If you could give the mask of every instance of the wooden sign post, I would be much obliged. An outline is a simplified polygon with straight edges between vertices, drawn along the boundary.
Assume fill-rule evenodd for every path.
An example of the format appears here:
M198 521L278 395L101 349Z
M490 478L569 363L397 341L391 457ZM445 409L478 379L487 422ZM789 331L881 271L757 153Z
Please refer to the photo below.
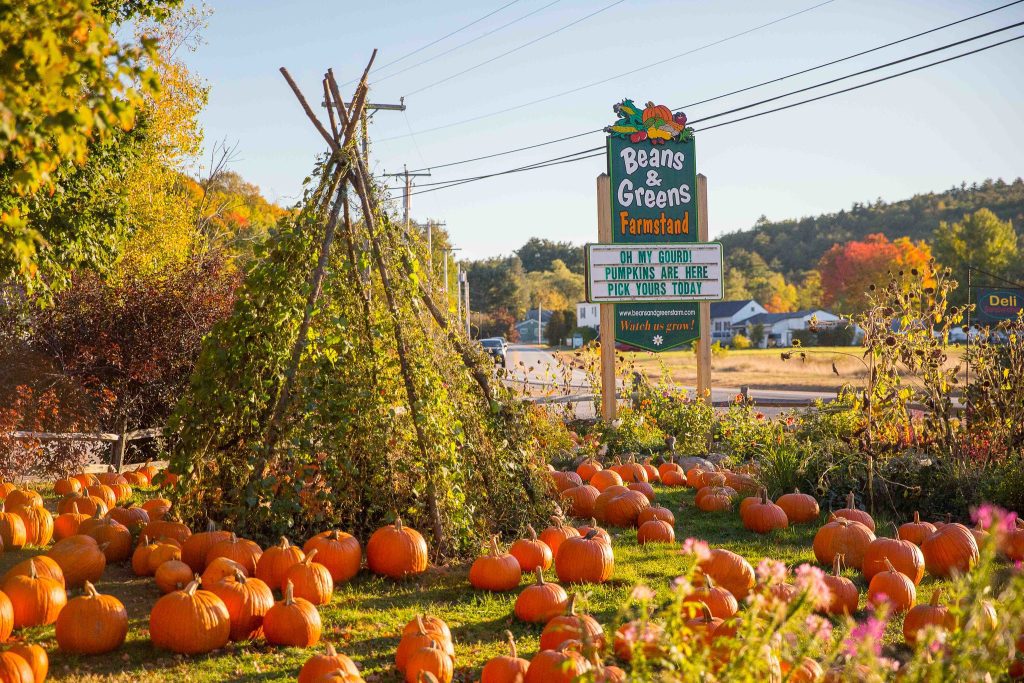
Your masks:
M628 99L613 107L619 118L607 131L608 173L597 176L598 245L622 245L618 250L592 244L587 250L587 301L600 304L601 385L602 419L610 423L617 414L617 388L615 378L616 342L655 352L697 344L697 395L702 400L710 401L711 348L710 343L710 302L722 297L723 279L720 245L708 243L706 177L696 174L694 138L683 114L649 102L642 110Z

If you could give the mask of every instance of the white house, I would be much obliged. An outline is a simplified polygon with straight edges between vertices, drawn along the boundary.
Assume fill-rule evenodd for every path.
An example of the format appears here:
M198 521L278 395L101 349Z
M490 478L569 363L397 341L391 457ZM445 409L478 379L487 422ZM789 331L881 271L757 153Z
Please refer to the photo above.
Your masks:
M817 326L824 326L833 325L841 321L840 317L822 309L816 309L784 313L773 313L763 312L743 320L733 332L742 333L748 337L752 337L752 328L756 325L763 326L764 336L760 341L759 347L787 347L792 345L794 331L809 329L812 318Z
M600 325L600 308L599 304L582 302L576 304L576 312L577 326L598 329Z
M712 302L710 306L711 334L712 343L716 341L726 344L730 342L735 332L733 328L753 316L768 312L759 303L752 299L734 301Z

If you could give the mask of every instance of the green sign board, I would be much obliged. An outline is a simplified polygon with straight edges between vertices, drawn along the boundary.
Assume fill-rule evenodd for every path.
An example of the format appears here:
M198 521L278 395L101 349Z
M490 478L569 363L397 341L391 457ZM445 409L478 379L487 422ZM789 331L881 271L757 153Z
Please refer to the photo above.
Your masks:
M649 103L641 109L628 99L613 107L619 119L605 130L609 133L606 146L611 196L612 242L618 244L673 243L696 242L698 238L695 148L692 129L687 128L685 115L673 112L665 106ZM615 305L615 338L617 342L650 351L664 351L680 347L699 338L698 304L688 303L636 303Z
M1017 320L1024 309L1024 289L1014 288L979 288L977 291L976 310L972 317L981 323L995 323L1006 320Z

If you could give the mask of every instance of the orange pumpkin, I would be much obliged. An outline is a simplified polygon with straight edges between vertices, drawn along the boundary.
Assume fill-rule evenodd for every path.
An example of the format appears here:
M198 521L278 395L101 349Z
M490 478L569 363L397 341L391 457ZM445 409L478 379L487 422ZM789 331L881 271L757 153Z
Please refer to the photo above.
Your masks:
M272 644L300 647L311 647L319 641L322 628L320 616L315 606L305 599L294 596L292 584L286 581L283 591L283 599L272 606L264 616L263 629L267 641Z
M920 549L910 541L894 538L878 537L869 544L865 552L862 567L862 572L866 580L870 581L875 575L887 569L886 561L910 579L916 586L923 579L925 571L924 558Z
M54 580L62 586L66 586L64 575L59 565L52 558L45 555L38 555L27 559L12 566L3 577L3 582L15 575L29 575L33 570L40 576L45 576Z
M362 561L362 549L358 539L347 533L336 530L332 530L318 534L307 541L303 547L303 551L308 555L315 549L318 553L318 562L324 565L330 572L335 585L347 582L356 576L360 569Z
M325 566L313 560L318 556L319 550L315 549L301 561L293 565L286 571L283 579L282 588L289 583L293 584L295 596L303 598L315 605L324 605L330 602L334 589L334 585L330 572Z
M159 565L154 572L155 583L162 593L166 594L176 590L180 590L189 584L193 579L193 573L190 567L180 560L169 560Z
M49 669L49 660L45 649L36 644L16 643L10 647L9 652L22 658L28 663L33 675L34 683L43 683L46 679Z
M583 462L577 467L576 472L581 478L582 482L589 482L593 475L598 472L604 469L601 463L593 459L588 459Z
M833 563L833 571L831 575L826 574L823 578L824 584L828 587L830 598L828 604L819 606L819 611L829 614L844 614L851 615L857 611L860 596L857 586L848 578L842 576L842 566L843 558L842 554L836 554Z
M274 596L269 586L258 578L248 578L238 569L233 574L209 585L208 590L216 595L223 601L229 614L230 626L230 640L235 641L249 640L261 634L264 617L274 604Z
M978 563L980 556L978 545L971 531L959 523L949 523L938 529L924 540L921 547L928 573L939 578L949 577L956 573L965 574Z
M34 564L30 564L29 575L17 574L10 577L3 582L2 589L9 599L13 607L13 624L15 629L55 623L60 612L67 602L67 596L63 585L48 577L38 575Z
M227 577L232 576L237 572L247 576L245 567L234 561L223 557L215 559L208 564L202 575L202 585L211 586Z
M588 663L580 653L567 647L565 643L561 643L554 649L543 649L536 654L531 661L523 683L570 683L590 668Z
M708 557L699 562L699 566L705 575L711 577L719 585L727 590L740 600L746 597L755 584L756 579L753 567L742 557L726 549L710 549Z
M818 562L825 565L831 565L836 555L840 554L844 556L846 565L860 570L863 565L864 556L869 546L875 539L874 533L861 523L846 518L833 515L828 523L822 526L816 534L812 545L815 556Z
M868 603L874 607L884 603L888 604L897 612L905 612L913 606L916 600L916 591L914 583L906 576L895 569L889 560L884 558L885 569L874 575L869 584L867 595Z
M637 540L639 544L643 545L651 543L674 543L675 539L674 529L671 524L659 519L648 521L642 524L637 531Z
M656 519L664 521L673 526L675 522L674 514L667 508L659 506L652 506L642 510L638 516L637 521L641 525L646 522Z
M94 583L98 582L106 567L106 558L103 551L92 537L83 535L75 535L62 540L53 545L47 554L51 558L59 565L64 575L66 586L71 587L81 586L87 581Z
M396 517L395 524L378 528L369 539L366 550L368 568L373 573L395 579L399 579L424 572L428 566L428 552L426 542L422 535L414 529L403 526L401 519Z
M785 512L789 522L796 524L817 521L820 514L818 502L810 495L800 493L798 489L794 489L794 493L784 494L777 499L776 504Z
M568 538L560 547L555 557L555 569L560 581L564 583L603 583L611 578L614 568L614 559L611 546L602 540L598 539L596 531L591 530L585 536Z
M0 590L0 642L6 642L10 637L13 631L14 625L14 609L9 597Z
M836 511L833 514L838 517L842 517L854 521L859 522L865 526L872 532L876 531L875 523L870 514L857 508L856 509L854 492L850 491L847 496L847 507Z
M233 560L245 568L247 576L255 576L256 566L263 552L260 546L253 541L241 538L232 533L228 539L220 541L212 545L207 553L206 560L208 564L217 558L222 557Z
M566 524L562 518L557 516L551 517L552 525L541 531L540 540L546 544L550 549L553 557L557 557L558 550L562 543L566 540L580 535L576 529Z
M501 552L497 544L497 536L492 536L490 540L490 555L482 555L473 562L469 572L469 582L475 589L501 592L512 590L518 587L521 581L522 575L519 562L513 554Z
M210 549L219 542L231 539L231 533L227 531L218 529L215 523L211 520L204 531L193 534L186 538L182 544L181 558L193 571L198 573L203 571L207 565L206 558Z
M788 528L788 519L784 510L768 499L766 489L762 489L760 503L749 506L743 516L743 523L746 528L757 533L768 533L774 530Z
M907 644L913 647L917 642L920 632L928 626L940 628L949 631L956 629L957 625L955 617L946 606L940 604L942 589L937 587L933 592L929 603L917 605L908 611L904 618L903 629L904 638Z
M323 677L339 671L352 677L351 681L362 680L358 669L353 661L345 655L338 653L332 644L327 643L323 654L312 655L303 665L298 675L298 683L314 683Z
M406 683L418 683L429 680L432 678L439 683L451 683L454 673L454 666L452 657L433 641L411 653L407 662L405 676Z
M900 539L909 541L918 546L930 535L935 532L936 528L932 523L921 521L919 513L915 510L913 521L904 524L899 527L897 534Z
M540 650L553 649L564 642L570 640L580 641L588 647L599 651L603 649L605 644L605 636L603 628L600 623L590 615L577 614L575 608L576 594L572 593L569 597L564 614L553 618L546 624L541 633L539 641Z
M568 604L568 596L563 588L557 584L544 582L542 569L538 566L535 570L536 582L526 587L517 598L514 607L514 614L521 621L533 623L546 623L555 617L564 614Z
M738 602L735 596L726 589L715 584L714 579L698 571L697 579L699 583L691 593L684 598L683 603L702 603L707 606L713 617L725 620L735 615L738 610Z
M283 586L285 578L289 569L304 559L306 555L301 548L291 545L287 539L282 536L278 544L267 549L259 558L256 564L254 575L269 586L279 587Z
M529 662L519 657L513 636L510 631L505 631L506 638L509 645L509 655L495 657L486 662L481 672L480 683L522 683L529 667Z
M518 561L520 568L523 572L531 572L537 569L549 569L554 560L549 546L539 539L532 525L527 525L528 538L515 540L510 548L510 552Z
M561 496L562 501L566 506L570 514L576 517L588 517L593 514L596 501L600 493L596 488L588 484L573 487L564 491Z
M230 617L223 600L212 592L198 589L198 581L192 581L185 589L164 595L156 602L150 613L150 639L155 647L181 654L201 654L221 648L228 642L231 628Z
M60 650L71 653L89 655L106 653L118 648L124 643L128 630L128 615L122 602L113 596L99 594L90 582L85 582L83 595L70 600L61 611L56 623L55 630L56 639Z
M445 624L443 631L439 627L427 628L423 618L418 614L415 619L407 625L395 653L395 661L396 669L403 674L407 672L410 657L415 651L434 643L451 656L455 653L450 637L450 632Z

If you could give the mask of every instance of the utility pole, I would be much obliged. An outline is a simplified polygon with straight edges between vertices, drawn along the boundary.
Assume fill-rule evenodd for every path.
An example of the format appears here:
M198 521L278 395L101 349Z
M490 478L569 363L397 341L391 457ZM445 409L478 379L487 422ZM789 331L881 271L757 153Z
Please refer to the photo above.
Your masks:
M457 277L457 317L461 325L462 315L462 268L461 263L458 264Z
M468 273L462 271L461 276L464 288L465 301L464 305L465 311L465 326L467 337L471 338L471 326L470 303L470 287L468 277Z
M404 97L401 97L399 104L368 103L364 105L364 112L369 112L366 116L367 119L372 117L372 113L383 110L386 111L405 111ZM368 163L368 135L365 122L362 129L362 150L364 163ZM343 101L342 105L349 111L352 103L344 103ZM322 108L330 106L325 99L321 104ZM339 120L342 120L339 114Z
M538 330L537 343L540 344L542 343L542 303L538 301Z
M403 173L382 174L386 177L404 178L404 191L403 195L404 221L406 234L409 234L410 224L410 210L412 179L413 177L430 176L431 172L419 173L410 173L403 164Z
M427 221L427 235L429 264L428 273L428 283L432 288L432 283L435 266L433 257L432 240L432 231L434 226L441 227L446 226L446 222L441 222L430 220ZM447 281L445 284L445 291L447 291ZM447 260L445 266L447 270Z

